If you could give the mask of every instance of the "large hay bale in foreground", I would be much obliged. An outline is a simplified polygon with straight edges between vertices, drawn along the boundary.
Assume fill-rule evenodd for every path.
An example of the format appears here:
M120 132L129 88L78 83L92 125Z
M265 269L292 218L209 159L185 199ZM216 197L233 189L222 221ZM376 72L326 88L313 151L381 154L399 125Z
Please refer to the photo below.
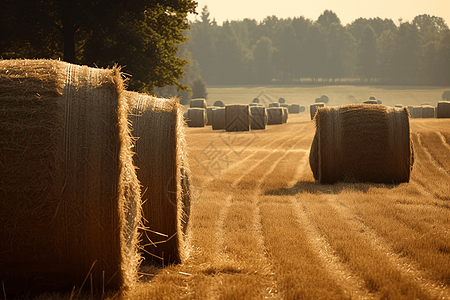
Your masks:
M318 103L311 104L310 107L310 114L311 120L313 120L316 112L319 107L325 107L325 103L318 102Z
M192 99L190 102L190 108L202 108L206 109L207 108L207 104L206 99L202 98L195 98L197 99Z
M140 259L137 250L137 238L141 217L140 187L133 164L132 141L128 126L128 104L123 95L124 87L119 68L107 69L96 69L53 60L0 60L0 100L2 108L0 112L0 210L0 277L7 292L54 290L71 290L82 285L87 276L92 276L92 287L97 290L103 287L129 287L135 284Z
M316 180L323 184L331 184L339 181L352 182L397 183L404 182L409 182L411 169L413 164L413 153L410 135L409 113L407 109L388 109L384 106L374 105L356 105L343 106L335 108L319 108L315 117L316 133L310 150L310 165Z
M422 118L422 106L413 106L412 115L413 118Z
M145 260L152 261L159 257L165 264L180 263L186 257L185 250L185 229L189 215L189 186L183 186L183 177L188 176L189 170L186 154L186 149L184 121L182 115L183 110L177 98L165 99L157 98L133 92L124 92L130 104L131 113L132 133L135 140L135 164L137 168L137 175L142 187L142 207L144 228L142 232L141 245L144 249L142 253ZM187 203L183 197L187 197Z
M426 105L422 106L422 118L434 118L435 116L435 108L433 106L429 105Z
M254 107L250 107L251 113L251 128L252 130L265 129L268 119L266 108L262 106L252 106Z
M226 128L225 111L225 107L218 107L212 110L212 129L215 130L221 130Z
M298 104L290 104L288 107L288 113L292 114L296 114L300 113L300 105Z
M187 112L187 118L186 122L189 128L190 127L205 127L207 123L207 118L206 109L202 108L194 107L196 108L189 108Z
M283 124L283 120L284 116L283 112L283 108L279 107L271 107L267 109L268 120L267 125Z
M280 103L276 102L271 102L273 103L269 103L269 107L280 107Z
M226 131L250 131L251 123L251 119L250 106L243 104L234 104L225 106L225 111Z
M450 102L448 101L439 101L437 104L437 108L436 117L439 118L450 118Z

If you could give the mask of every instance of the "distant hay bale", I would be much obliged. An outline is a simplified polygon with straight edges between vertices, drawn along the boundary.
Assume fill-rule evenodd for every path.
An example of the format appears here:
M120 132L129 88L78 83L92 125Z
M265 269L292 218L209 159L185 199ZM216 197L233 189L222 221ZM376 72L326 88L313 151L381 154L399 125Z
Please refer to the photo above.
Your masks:
M337 107L319 108L315 117L316 131L310 151L310 165L315 179L322 184L331 184L339 181L352 182L396 183L409 182L413 161L413 151L410 133L409 115L407 109L388 109L384 106L354 104Z
M189 186L184 183L185 177L189 175L189 167L186 156L185 125L182 115L182 108L177 98L163 99L133 92L124 92L129 102L131 111L132 134L135 139L134 156L138 179L142 187L142 196L143 228L141 238L142 255L146 261L157 260L159 265L161 259L164 264L181 263L186 257L185 248L185 229L189 216L190 197Z
M310 114L311 120L313 120L318 107L325 107L325 104L320 102L319 103L311 104L310 107Z
M225 107L225 104L220 100L218 100L214 102L213 106L218 107Z
M367 100L362 102L365 104L373 104L371 105L375 104L378 104L377 100Z
M225 107L216 107L212 112L212 129L215 130L222 130L226 128L225 111Z
M444 91L441 98L442 98L443 101L450 101L450 91Z
M376 100L377 102L377 104L381 105L382 103L382 101L378 99Z
M328 95L324 94L320 97L320 102L324 103L328 103L329 102L329 98Z
M375 96L371 96L370 95L369 100L376 100L376 97Z
M435 116L435 108L432 106L428 105L424 105L423 107L422 105L422 118L434 118Z
M88 274L94 289L131 287L135 284L140 260L138 252L138 230L141 220L140 188L133 164L132 140L128 124L128 104L123 95L124 86L120 68L98 69L75 65L55 60L0 60L0 151L0 220L0 277L8 292L55 290L71 291L73 287L80 287Z
M226 131L250 131L251 123L251 119L250 106L243 104L233 104L231 105L227 105L225 108Z
M273 103L269 103L269 107L280 107L280 103L276 102L271 102Z
M253 103L260 103L260 100L258 98L254 98L253 101Z
M412 115L413 118L422 118L422 106L413 106Z
M289 108L289 104L280 104L279 108L280 107L284 107L288 109Z
M300 105L299 111L301 112L305 112L306 110L305 106Z
M289 117L288 108L286 107L281 107L283 111L283 123L287 123L288 117Z
M268 120L267 125L283 124L284 116L283 112L283 108L279 107L268 107L267 110Z
M213 109L217 108L214 106L208 106L206 109L207 121L206 125L212 125L212 113Z
M253 107L256 106L261 106L257 103L251 103L248 105L252 107L253 105Z
M250 107L251 115L251 130L254 130L265 129L268 121L268 118L266 108L262 106L252 106L254 107Z
M315 103L324 103L322 102L321 102L321 98L320 97L315 99Z
M207 108L207 104L206 99L202 98L195 98L197 99L192 99L190 102L190 108L202 108L206 109Z
M437 104L437 110L436 117L439 118L450 118L450 102L446 101L439 101Z
M395 106L393 107L398 108L403 108L403 105L401 104L395 104Z
M290 104L288 107L288 112L291 114L296 114L300 113L300 105L298 104Z
M207 118L206 109L202 108L194 107L196 108L189 108L188 111L188 118L186 122L189 128L190 127L205 127L207 123Z
M285 99L283 98L279 98L278 103L283 104L285 103Z

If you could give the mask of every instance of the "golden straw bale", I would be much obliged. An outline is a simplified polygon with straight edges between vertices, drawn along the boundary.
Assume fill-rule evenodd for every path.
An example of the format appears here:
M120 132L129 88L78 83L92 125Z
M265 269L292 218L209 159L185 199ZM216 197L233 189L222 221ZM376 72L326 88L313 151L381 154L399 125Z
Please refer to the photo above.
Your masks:
M189 168L186 156L185 123L182 115L183 109L177 98L164 99L133 92L125 92L131 109L130 120L132 124L132 133L135 140L135 164L137 168L137 175L142 187L142 199L143 225L141 246L143 250L142 255L146 261L158 260L158 257L164 264L181 263L186 256L185 251L185 229L189 216L190 199L189 194L189 186L183 183L184 177L189 176Z
M448 101L439 101L437 104L437 112L436 117L439 118L450 118L450 102Z
M225 104L220 100L218 100L214 102L213 106L218 107L225 107Z
M316 180L323 184L331 184L339 181L358 182L392 183L409 182L413 161L413 149L410 134L409 114L407 108L399 109L393 108L389 109L381 105L368 105L354 104L339 107L319 108L315 117L316 131L310 151L310 165Z
M290 104L288 108L288 112L291 114L296 114L300 113L300 105L298 104Z
M190 127L205 127L207 123L207 118L206 109L202 108L195 107L193 108L189 108L187 112L188 113L186 122L189 128Z
M435 108L433 106L429 105L426 105L422 106L422 118L434 118L435 116Z
M250 106L251 112L251 128L252 130L259 129L265 129L268 119L266 108L262 106L252 106L251 108Z
M202 98L195 98L197 99L192 99L190 102L190 108L202 108L206 109L207 108L207 104L206 99Z
M226 128L225 113L225 107L216 107L212 112L212 129L215 130L222 130Z
M124 85L120 68L98 69L75 65L55 60L0 60L0 101L2 105L0 121L0 220L0 277L8 292L55 290L69 290L82 285L87 275L91 276L93 289L100 289L104 286L115 288L130 287L135 284L140 260L138 252L138 229L141 219L140 187L133 164L132 140L128 124L128 104L123 95Z
M212 125L212 113L213 109L217 108L214 106L210 106L206 108L207 121L206 125Z
M319 106L320 107L325 107L325 103L319 102L315 103L310 105L310 114L311 120L313 120L316 112Z
M251 119L250 106L243 104L233 104L225 106L226 131L250 131L251 123Z
M284 123L288 123L287 122L289 116L288 109L287 107L280 107L282 108L283 118L282 122Z
M269 103L269 107L280 107L280 103L276 102L271 102L273 103Z
M284 115L283 112L283 108L279 107L268 107L267 110L268 120L267 125L269 125L282 124L283 122Z
M422 106L413 106L412 115L413 118L422 118Z

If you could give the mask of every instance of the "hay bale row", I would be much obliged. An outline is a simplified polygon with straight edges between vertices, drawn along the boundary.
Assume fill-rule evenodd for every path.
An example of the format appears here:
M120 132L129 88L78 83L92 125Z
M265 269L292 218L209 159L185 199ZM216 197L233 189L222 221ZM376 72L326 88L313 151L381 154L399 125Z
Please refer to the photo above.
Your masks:
M214 106L210 106L206 108L206 115L207 120L206 125L212 125L212 113L213 109L217 108Z
M206 99L202 98L195 98L197 99L192 99L190 102L190 108L202 108L206 109L207 108L207 104Z
M157 264L166 264L179 263L186 257L185 250L185 230L189 219L190 197L188 180L189 174L189 167L187 162L184 123L181 106L177 98L165 99L157 98L133 92L125 92L131 111L132 134L135 139L135 161L137 176L142 188L142 196L143 228L141 232L141 239L142 255L146 261L157 260Z
M384 106L376 105L348 105L335 108L319 108L315 117L316 131L310 151L310 165L315 179L324 185L341 181L352 182L398 183L403 182L409 182L413 161L413 150L410 135L409 114L407 109L388 109Z
M226 126L225 131L249 131L251 126L251 114L249 105L241 104L234 104L225 106L225 116Z
M317 110L320 107L325 107L325 103L319 102L320 103L315 103L310 105L310 114L311 120L313 120Z
M225 104L220 100L218 100L214 102L213 106L218 107L225 107Z
M270 125L283 124L283 121L285 117L283 111L284 111L283 108L279 107L268 107L267 110L268 120L267 125Z
M207 116L206 109L197 107L193 107L195 108L189 108L187 112L187 118L186 122L189 128L190 127L205 127L207 123Z
M251 115L251 129L254 130L265 129L268 121L268 117L266 108L262 106L252 106L254 107L250 107Z
M450 118L450 102L448 101L440 101L437 103L436 116L438 118Z
M422 106L413 106L412 114L412 118L422 118Z
M269 108L272 107L280 107L280 103L276 102L271 102L273 103L269 103Z
M132 140L128 126L128 104L124 96L124 86L119 68L107 69L96 69L53 60L0 60L0 101L2 105L0 121L0 212L0 277L6 291L12 293L47 290L71 290L74 286L80 287L89 273L93 289L100 289L104 286L117 288L131 286L137 281L137 269L140 261L137 249L141 206L139 182L136 176L132 158Z
M435 108L433 106L429 105L426 105L422 106L422 118L434 118L435 116Z
M225 109L225 107L218 107L212 110L212 129L215 130L222 130L226 128Z

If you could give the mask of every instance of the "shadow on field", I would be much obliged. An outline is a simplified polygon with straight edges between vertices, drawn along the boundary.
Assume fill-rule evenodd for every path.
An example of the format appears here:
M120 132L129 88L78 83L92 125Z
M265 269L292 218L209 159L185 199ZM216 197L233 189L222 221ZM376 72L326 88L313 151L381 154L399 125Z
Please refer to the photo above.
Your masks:
M293 187L289 188L282 188L274 190L267 190L263 193L266 195L277 195L275 196L288 195L293 196L301 193L318 194L338 194L345 190L348 191L360 192L367 193L369 189L378 188L388 189L392 189L398 186L398 184L390 184L368 183L347 183L325 184L320 184L315 182L309 181L298 181Z

